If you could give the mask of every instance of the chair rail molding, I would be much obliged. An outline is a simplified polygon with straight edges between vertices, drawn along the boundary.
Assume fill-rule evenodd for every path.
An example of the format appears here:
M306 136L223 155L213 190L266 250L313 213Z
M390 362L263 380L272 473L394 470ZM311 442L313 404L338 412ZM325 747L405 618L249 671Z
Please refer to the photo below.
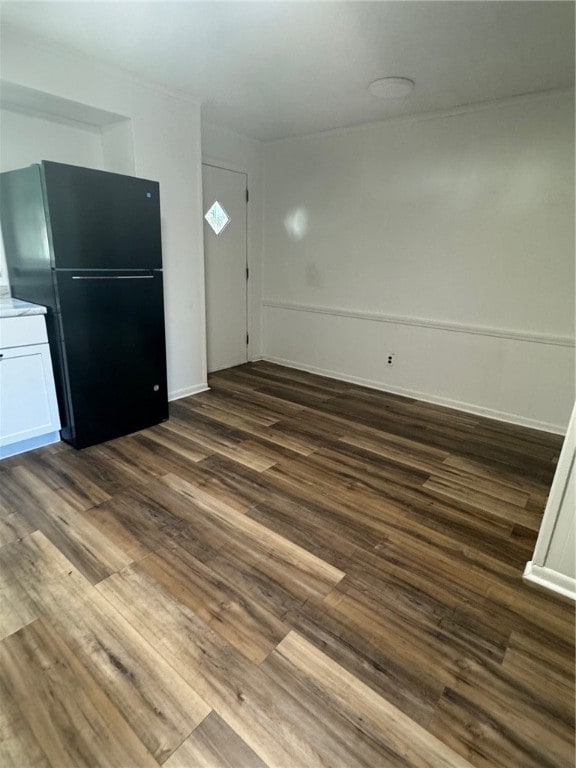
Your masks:
M458 323L414 316L395 315L361 310L286 302L272 299L264 299L261 306L265 307L363 320L399 325L416 326L445 331L495 337L527 342L574 348L576 344L576 339L566 335L544 334L535 332L485 326L463 323Z

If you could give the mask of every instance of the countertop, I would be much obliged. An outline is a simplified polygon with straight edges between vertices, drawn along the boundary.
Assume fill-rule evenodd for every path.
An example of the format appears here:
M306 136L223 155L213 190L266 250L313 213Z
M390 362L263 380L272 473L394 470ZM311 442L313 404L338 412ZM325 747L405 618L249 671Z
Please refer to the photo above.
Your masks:
M46 307L18 299L7 296L0 296L0 318L35 315L40 314L46 314Z

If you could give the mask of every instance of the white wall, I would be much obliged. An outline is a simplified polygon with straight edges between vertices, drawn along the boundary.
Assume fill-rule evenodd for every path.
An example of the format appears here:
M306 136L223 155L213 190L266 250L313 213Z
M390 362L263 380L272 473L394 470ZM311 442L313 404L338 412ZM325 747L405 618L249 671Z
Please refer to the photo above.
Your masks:
M265 144L265 170L263 323L265 358L552 431L565 431L574 397L574 137L573 96L561 93L436 115L386 122ZM396 353L392 368L385 363L388 353Z
M102 129L106 137L101 143L104 160L110 170L124 170L132 167L136 175L160 182L167 332L168 386L171 398L205 389L206 380L203 250L202 230L200 105L169 92L143 83L122 72L98 63L94 60L47 46L24 38L3 24L1 62L2 80L10 84L35 90L39 93L124 117L131 127ZM119 155L118 150L122 143L133 145L133 160Z
M100 130L92 126L76 123L57 122L54 118L25 114L6 109L0 109L0 170L6 171L24 167L43 159L47 159L95 168L103 168L103 154Z
M248 206L248 222L247 255L250 272L250 279L248 285L248 324L250 340L248 355L250 360L260 359L262 353L261 330L261 277L263 196L262 191L262 143L229 130L202 121L202 153L204 162L237 171L241 171L247 173L250 198Z

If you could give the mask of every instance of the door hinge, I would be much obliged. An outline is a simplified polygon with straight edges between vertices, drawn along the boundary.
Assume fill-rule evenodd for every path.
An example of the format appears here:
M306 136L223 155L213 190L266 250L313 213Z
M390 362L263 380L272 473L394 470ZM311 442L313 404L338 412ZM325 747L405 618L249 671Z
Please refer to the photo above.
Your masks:
M246 189L246 201L248 204L249 200L249 191L247 187Z
M249 343L249 335L247 332L246 337L246 345L250 344Z
M246 280L250 279L249 278L249 269L250 268L246 267Z

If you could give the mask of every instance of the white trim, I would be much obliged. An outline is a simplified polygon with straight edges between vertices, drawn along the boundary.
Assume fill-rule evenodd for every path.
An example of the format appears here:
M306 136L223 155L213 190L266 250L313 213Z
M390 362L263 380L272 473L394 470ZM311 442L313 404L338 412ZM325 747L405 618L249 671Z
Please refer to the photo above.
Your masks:
M539 566L543 566L547 559L550 548L557 524L560 511L564 502L564 498L567 491L570 474L576 458L576 407L575 405L569 424L565 440L560 455L547 502L541 526L533 555L533 561Z
M500 411L453 399L401 387L385 385L381 382L354 376L269 355L264 355L262 359L270 362L334 379L351 383L377 390L401 395L406 397L463 411L468 413L538 430L556 434L564 435L566 431L565 426L523 417L519 415Z
M576 458L576 405L572 412L566 437L560 455L556 471L546 505L532 560L527 563L523 578L576 600L576 581L573 577L550 568L545 564L550 562L549 555L553 540L566 546L567 542L566 538L574 530L570 526L570 514L574 512L565 501L565 496L571 481L571 474ZM568 529L565 528L568 520Z
M56 430L48 433L9 444L5 446L0 446L0 460L32 450L59 442L60 440L60 431Z
M173 401L187 397L191 395L199 394L201 392L208 391L209 388L206 382L202 384L196 385L175 390L168 392L168 400Z
M203 180L202 167L200 162L200 174L196 174L196 190L197 198L200 202L199 243L201 250L202 257L199 265L201 274L199 276L202 288L199 299L200 307L200 324L201 354L201 378L206 382L208 373L207 367L207 337L206 314L206 295L205 244L203 220L204 211L203 192ZM200 132L196 139L198 149L200 153L200 160L202 155L201 144L201 116L199 116L200 128Z
M523 580L532 583L563 596L573 601L576 601L576 579L542 566L535 565L532 561L528 561L523 574Z
M503 108L512 105L537 101L550 98L567 96L574 99L574 88L559 88L520 94L500 99L489 100L456 106L448 108L401 115L358 123L351 125L322 130L318 130L301 134L270 139L260 139L264 144L283 142L288 142L328 135L340 135L362 130L369 127L414 123L460 116L487 110Z
M429 329L510 339L517 341L568 347L575 347L575 340L569 336L537 333L501 328L497 328L452 322L409 316L392 315L376 312L369 312L342 308L284 302L271 299L264 299L261 306L273 308L365 320L392 324L424 327Z

